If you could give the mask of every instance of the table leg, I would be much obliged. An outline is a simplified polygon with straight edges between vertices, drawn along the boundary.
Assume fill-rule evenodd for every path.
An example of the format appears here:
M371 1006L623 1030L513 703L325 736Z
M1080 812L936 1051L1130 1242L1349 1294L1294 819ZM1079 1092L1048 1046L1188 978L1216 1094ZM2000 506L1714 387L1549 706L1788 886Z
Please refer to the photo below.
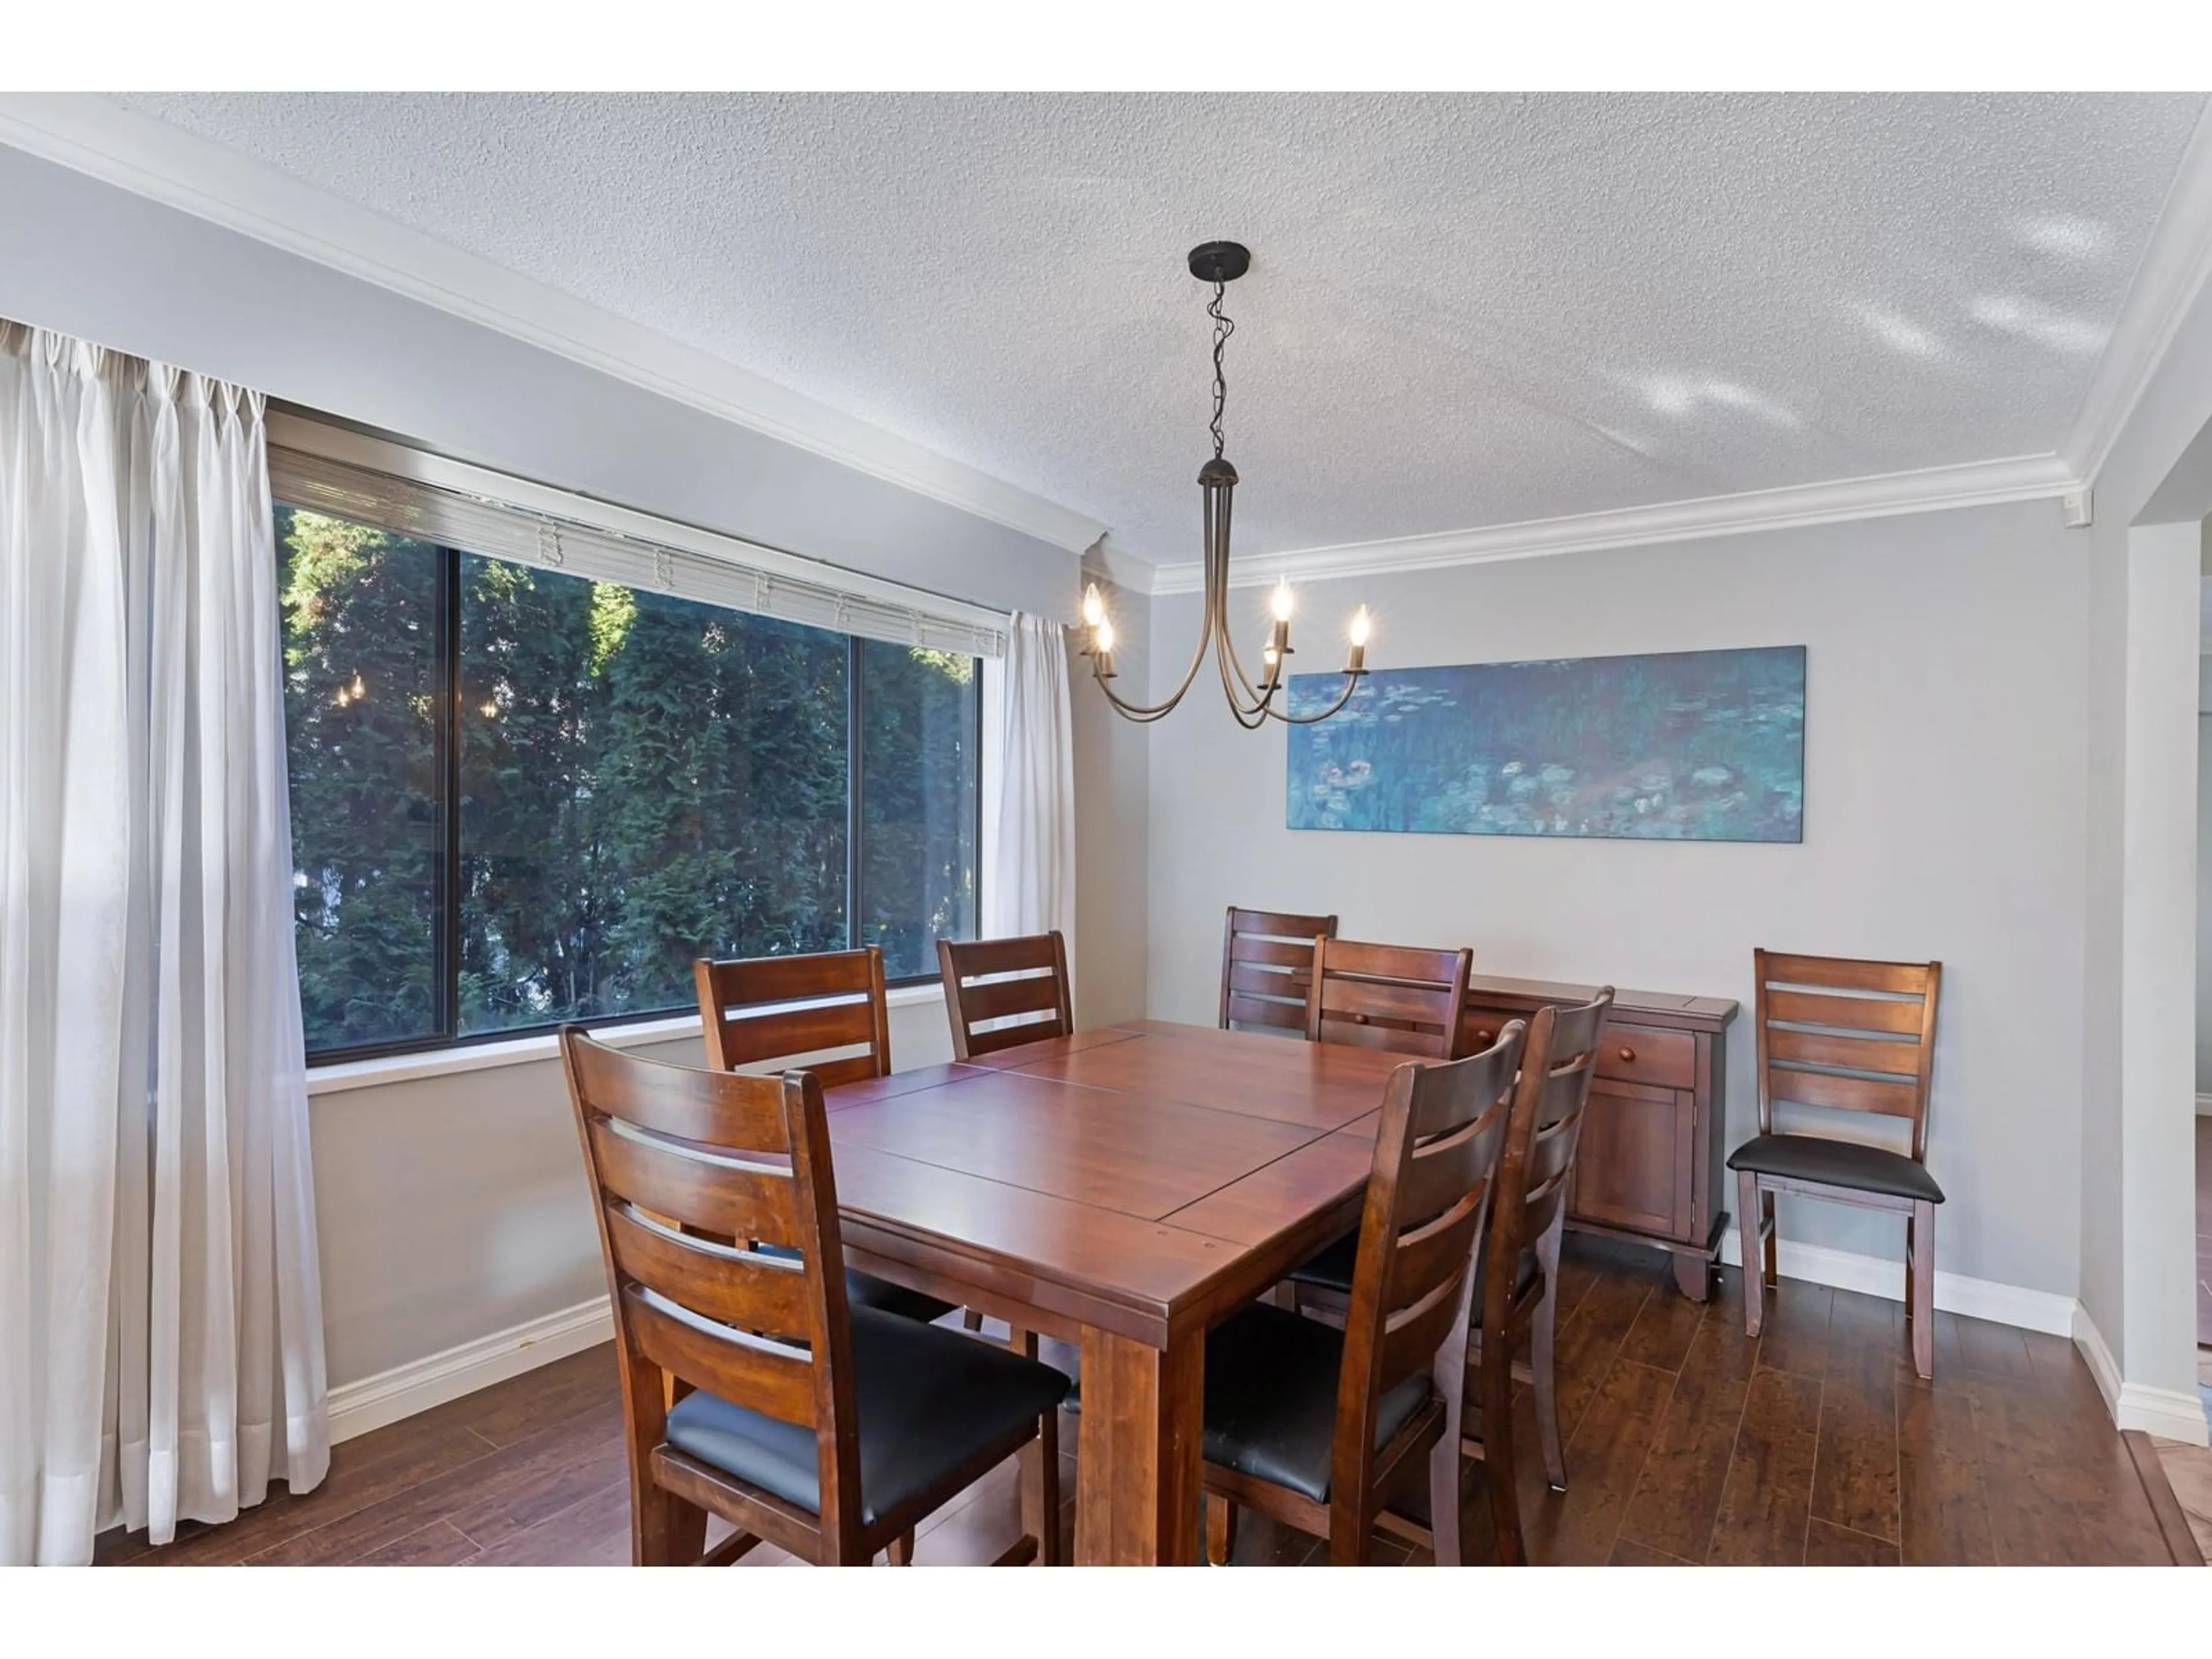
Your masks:
M1086 1327L1080 1338L1082 1399L1078 1454L1077 1559L1082 1565L1196 1565L1198 1553L1202 1430L1203 1333L1194 1331L1163 1348Z

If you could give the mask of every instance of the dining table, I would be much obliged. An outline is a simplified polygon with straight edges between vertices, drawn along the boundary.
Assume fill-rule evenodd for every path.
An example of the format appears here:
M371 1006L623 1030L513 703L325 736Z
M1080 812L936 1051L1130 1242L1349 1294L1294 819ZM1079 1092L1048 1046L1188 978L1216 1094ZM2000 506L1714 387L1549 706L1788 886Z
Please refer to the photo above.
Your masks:
M1194 1564L1199 1559L1205 1335L1211 1326L1279 1283L1294 1267L1357 1224L1387 1079L1405 1057L1375 1048L1142 1019L839 1086L825 1096L845 1255L854 1267L1075 1346L1080 1357L1075 1559L1083 1564ZM1025 1525L1056 1525L1057 1516L1025 1516Z

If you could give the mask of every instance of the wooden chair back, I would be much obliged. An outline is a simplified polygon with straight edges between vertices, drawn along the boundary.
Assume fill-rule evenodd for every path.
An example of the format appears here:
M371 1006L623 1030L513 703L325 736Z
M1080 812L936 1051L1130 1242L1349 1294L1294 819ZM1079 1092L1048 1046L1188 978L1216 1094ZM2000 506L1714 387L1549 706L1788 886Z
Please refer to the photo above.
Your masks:
M1345 1335L1332 1452L1332 1491L1342 1500L1367 1491L1378 1459L1390 1451L1374 1446L1377 1407L1387 1392L1419 1371L1439 1378L1439 1389L1459 1387L1456 1369L1465 1364L1476 1254L1488 1217L1509 1126L1516 1073L1522 1059L1524 1026L1513 1020L1488 1050L1458 1061L1398 1066L1387 1085L1363 1212Z
M654 1467L690 1461L664 1445L669 1378L816 1433L821 1537L857 1539L862 1518L845 1273L821 1082L812 1072L757 1078L637 1058L602 1044L573 1024L561 1031L562 1054L611 1287L635 1504L652 1502ZM763 1492L757 1500L790 1527L810 1530L817 1522ZM765 1254L757 1245L780 1245L797 1257Z
M1218 1024L1224 1030L1237 1024L1275 1026L1304 1032L1308 1026L1316 938L1337 936L1338 917L1260 911L1228 907L1223 953Z
M964 1060L1032 1042L1073 1034L1069 977L1063 936L1056 930L1044 934L960 943L939 939L938 951L957 1060ZM1010 1019L1017 1021L980 1030L985 1024Z
M892 1069L883 959L878 947L788 957L696 961L695 976L708 1062L717 1069L729 1071L836 1049L862 1050L808 1066L827 1088L889 1074Z
M1613 988L1607 986L1587 1003L1562 1006L1549 1004L1538 1011L1530 1024L1516 1091L1498 1202L1492 1219L1483 1328L1486 1332L1510 1330L1509 1313L1522 1253L1545 1243L1545 1273L1550 1273L1558 1236L1563 1229L1579 1133L1594 1077L1600 1040L1613 1000Z
M1440 1060L1455 1059L1462 1052L1461 1031L1472 961L1472 950L1439 951L1349 941L1318 935L1315 942L1315 990L1308 1006L1308 1040L1359 1044Z
M1792 955L1754 950L1759 1124L1762 1134L1773 1133L1773 1108L1778 1102L1905 1118L1911 1123L1911 1157L1923 1162L1942 965Z

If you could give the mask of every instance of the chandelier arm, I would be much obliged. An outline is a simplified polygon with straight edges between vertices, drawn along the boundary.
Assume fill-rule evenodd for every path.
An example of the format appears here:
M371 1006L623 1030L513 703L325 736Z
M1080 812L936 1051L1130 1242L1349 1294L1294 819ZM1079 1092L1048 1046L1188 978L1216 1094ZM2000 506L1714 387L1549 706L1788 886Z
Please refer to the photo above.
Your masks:
M1257 730L1265 723L1267 703L1273 693L1261 694L1251 685L1236 655L1227 618L1227 582L1226 562L1224 559L1213 599L1209 607L1215 653L1224 697L1238 723L1247 730ZM1240 697L1237 685L1243 684L1244 695Z
M1295 715L1271 708L1263 710L1263 715L1291 726L1304 726L1316 724L1331 717L1345 708L1356 691L1363 673L1346 671L1345 687L1334 702L1325 709L1306 715Z
M1202 621L1191 660L1177 688L1163 702L1146 706L1124 700L1113 691L1106 679L1095 674L1093 679L1111 704L1123 717L1145 724L1171 712L1192 687L1203 664L1212 636L1208 623Z

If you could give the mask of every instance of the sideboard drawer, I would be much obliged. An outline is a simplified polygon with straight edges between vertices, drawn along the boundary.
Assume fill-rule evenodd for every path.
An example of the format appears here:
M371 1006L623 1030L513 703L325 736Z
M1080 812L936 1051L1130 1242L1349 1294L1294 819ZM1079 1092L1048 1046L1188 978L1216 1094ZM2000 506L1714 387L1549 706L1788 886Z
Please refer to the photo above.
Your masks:
M1598 1078L1685 1090L1695 1086L1695 1037L1689 1032L1628 1024L1609 1021L1601 1035L1595 1068Z
M1507 1023L1517 1019L1528 1024L1533 1017L1528 1013L1474 1006L1470 1004L1463 1011L1461 1026L1467 1054L1479 1053L1491 1046Z

